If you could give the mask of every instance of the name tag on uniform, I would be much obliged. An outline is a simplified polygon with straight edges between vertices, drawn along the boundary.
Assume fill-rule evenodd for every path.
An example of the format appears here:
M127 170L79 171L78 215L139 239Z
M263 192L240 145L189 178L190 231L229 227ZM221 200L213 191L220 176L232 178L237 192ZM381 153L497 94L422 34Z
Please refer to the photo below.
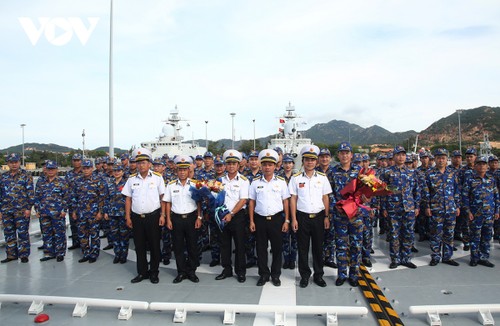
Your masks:
M132 184L131 188L133 189L137 189L141 186L140 185L139 183L136 183Z
M298 187L299 185L299 188L304 188L305 184L306 183L299 183Z
M173 193L179 193L179 190L173 190Z
M265 187L262 186L257 186L257 189L261 189Z

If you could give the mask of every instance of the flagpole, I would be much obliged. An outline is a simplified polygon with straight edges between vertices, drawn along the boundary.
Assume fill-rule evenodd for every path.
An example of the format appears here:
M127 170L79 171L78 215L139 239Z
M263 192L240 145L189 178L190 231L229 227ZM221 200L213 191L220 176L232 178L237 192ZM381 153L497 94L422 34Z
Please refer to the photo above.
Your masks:
M114 126L113 119L114 121L113 114L113 84L112 65L113 43L113 0L110 0L110 37L109 60L109 156L114 158Z

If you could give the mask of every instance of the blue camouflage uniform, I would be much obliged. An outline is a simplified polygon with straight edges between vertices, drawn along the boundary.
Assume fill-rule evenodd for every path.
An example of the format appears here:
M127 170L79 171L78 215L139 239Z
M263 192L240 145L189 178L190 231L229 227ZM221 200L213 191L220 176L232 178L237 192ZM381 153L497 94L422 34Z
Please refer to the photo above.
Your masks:
M472 213L473 219L470 224L471 263L475 263L489 259L490 249L490 243L492 236L492 230L494 215L498 215L500 211L500 201L498 188L494 179L491 175L486 174L483 179L474 170L465 180L462 186L462 204L467 215Z
M458 177L451 167L446 167L442 174L437 167L433 167L428 170L425 179L422 201L424 209L431 209L431 214L429 221L431 259L437 262L441 260L448 261L451 259L453 252L453 238L456 220L456 214L457 210L460 206L460 191L458 183ZM436 152L435 155L446 155L440 152Z
M469 226L470 222L465 209L462 205L459 218L457 220L456 229L455 234L456 232L460 236L464 246L464 250L470 248L470 231ZM473 166L465 165L459 170L458 175L460 187L462 187L466 180L474 171ZM477 155L477 151L473 147L466 149L466 155Z
M108 215L110 230L108 238L113 247L115 258L114 262L126 263L127 259L129 246L129 242L131 230L127 227L125 217L125 197L121 193L127 180L123 175L122 178L117 184L115 178L109 178L108 181L107 188L108 194L105 201L104 213ZM115 165L114 169L123 169L122 165Z
M245 243L246 261L248 267L255 266L257 262L256 251L256 239L254 233L250 232L249 225L249 220L246 221L245 236ZM252 173L251 168L247 170L243 170L248 174L243 174L248 180L250 185L254 179L260 178L264 175L261 170L254 174ZM259 154L257 151L253 151L249 154L249 158Z
M72 243L72 247L75 248L81 247L80 246L78 235L78 230L77 221L71 218L73 211L71 204L68 213L70 217L70 226ZM75 184L76 179L82 175L82 170L77 172L74 168L66 173L65 178L71 191L73 191ZM71 160L82 160L82 154L74 154ZM68 249L72 249L71 247Z
M72 192L72 210L76 212L78 229L78 236L83 255L84 261L91 261L97 259L99 255L100 245L99 233L100 223L96 215L104 210L104 202L107 195L107 187L103 178L93 175L85 178L83 175L75 180ZM83 160L82 166L92 166L92 163L88 160Z
M335 228L333 218L333 211L334 210L330 209L330 228L325 231L323 247L323 257L325 265L334 265L335 261L335 250L336 246L335 239ZM333 168L330 164L326 170L322 170L320 166L318 165L315 170L324 173L327 177L329 181L332 188L333 188L333 181L331 172ZM319 155L332 155L328 149L322 148ZM331 204L333 200L333 193L329 195L330 199Z
M34 203L34 198L33 179L31 174L20 168L17 173L6 172L1 175L0 180L0 192L1 206L0 210L2 217L6 247L7 259L13 259L22 258L27 259L30 254L30 248L29 229L30 217L25 217L25 210L31 210ZM19 161L19 155L14 153L7 158L7 161Z
M287 268L294 269L297 257L297 241L296 232L293 231L291 227L289 227L288 231L283 234L283 257L284 263L283 268ZM292 176L296 173L292 170L291 176L287 177L284 170L282 170L276 174L278 176L283 177L288 186ZM288 154L284 154L283 159L283 163L287 162L294 162L293 157Z
M429 228L429 220L424 211L425 209L423 201L421 201L419 209L420 209L419 214L416 218L416 230L419 234L419 241L423 241L429 237L429 232L431 231ZM416 170L417 175L420 189L422 192L425 185L427 172L432 168L430 167L424 168L423 166L419 166ZM426 157L430 157L430 153L424 151L419 153L420 158ZM421 193L421 197L423 197L423 193Z
M500 192L500 169L497 168L497 169L493 171L490 168L487 173L492 176L495 180L495 181ZM493 227L494 235L494 239L499 241L500 237L500 219L498 219L494 221L494 229ZM488 159L488 163L492 162L493 161L498 161L498 157L494 156L496 155L491 155Z
M38 179L35 192L34 205L35 209L39 215L40 225L42 235L44 252L46 257L64 257L66 250L66 218L60 214L66 212L68 208L70 199L70 191L69 186L66 180L56 175L51 182L47 177ZM54 162L48 162L47 168L57 168Z
M405 265L409 264L411 259L411 251L414 241L415 210L419 208L421 197L418 178L414 170L412 170L405 166L399 167L395 165L386 168L379 178L396 191L392 194L381 199L382 210L386 211L391 222L390 249L391 265L396 265L400 264ZM397 146L394 151L395 154L406 151L402 146Z
M357 178L360 170L360 165L352 164L348 170L344 170L340 164L334 167L330 173L333 186L332 187L333 193L330 211L333 213L333 217L336 239L336 254L338 270L338 279L346 279L349 275L349 279L355 281L358 279L360 259L361 257L361 247L363 227L363 218L359 213L350 220L345 213L340 211L335 208L336 203L342 199L340 192L350 181ZM353 151L349 143L344 142L339 145L338 151ZM349 264L349 271L346 270Z

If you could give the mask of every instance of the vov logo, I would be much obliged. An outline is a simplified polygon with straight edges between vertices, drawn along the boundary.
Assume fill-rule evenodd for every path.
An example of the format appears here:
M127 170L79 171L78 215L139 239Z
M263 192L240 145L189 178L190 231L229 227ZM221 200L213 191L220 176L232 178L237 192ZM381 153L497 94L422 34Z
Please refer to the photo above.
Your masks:
M19 17L18 20L26 33L33 46L37 44L43 33L48 42L56 46L63 46L72 40L74 33L80 41L82 45L86 44L95 28L100 18L96 17L88 17L87 20L88 21L87 26L79 17L53 17L55 18L41 17L38 18L38 26L36 26L32 19L27 17Z

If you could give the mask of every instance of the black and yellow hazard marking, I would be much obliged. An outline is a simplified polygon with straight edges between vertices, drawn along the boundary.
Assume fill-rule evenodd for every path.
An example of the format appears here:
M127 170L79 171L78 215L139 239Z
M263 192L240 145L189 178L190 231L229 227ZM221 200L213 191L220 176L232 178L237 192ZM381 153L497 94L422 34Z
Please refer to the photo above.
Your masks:
M380 326L402 326L404 325L396 311L394 310L389 301L385 296L365 266L361 265L360 268L360 274L359 285L366 300L372 311L378 320Z

